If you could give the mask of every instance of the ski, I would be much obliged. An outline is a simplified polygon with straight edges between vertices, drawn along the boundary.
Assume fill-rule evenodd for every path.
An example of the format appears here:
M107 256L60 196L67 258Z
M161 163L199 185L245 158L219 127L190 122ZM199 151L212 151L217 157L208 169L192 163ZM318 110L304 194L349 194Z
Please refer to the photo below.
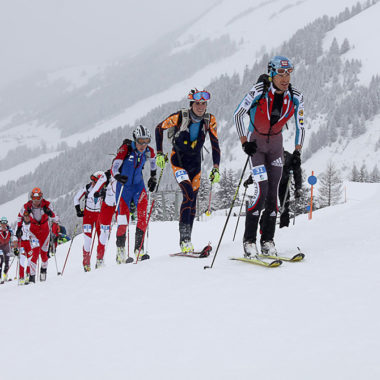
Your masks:
M304 258L305 256L306 255L300 252L291 257L290 256L272 255L264 255L260 254L258 255L260 258L271 259L289 262L295 262L302 261Z
M181 252L170 254L168 255L174 257L176 256L181 257L200 258L205 258L209 256L212 250L212 248L210 244L209 244L201 251L197 252L185 253Z
M268 262L264 261L257 258L247 258L239 257L241 258L233 257L229 259L232 260L234 260L252 264L254 264L266 267L277 267L281 265L282 263L282 261L278 259L272 260L274 261Z

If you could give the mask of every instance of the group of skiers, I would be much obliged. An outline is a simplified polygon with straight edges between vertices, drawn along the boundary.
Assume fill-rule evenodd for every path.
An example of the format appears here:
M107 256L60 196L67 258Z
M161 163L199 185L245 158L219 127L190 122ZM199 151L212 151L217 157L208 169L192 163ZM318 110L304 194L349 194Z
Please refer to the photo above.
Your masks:
M91 270L91 255L96 235L98 238L96 268L102 267L105 253L111 230L112 218L116 214L117 226L116 243L117 249L116 262L120 264L134 261L126 253L125 244L131 208L137 208L137 223L135 235L134 255L141 260L148 259L149 255L144 253L144 240L149 220L147 192L143 177L144 164L149 161L150 175L147 185L149 191L153 192L157 185L157 167L161 169L161 174L169 160L174 176L183 194L179 222L179 242L182 253L193 253L194 249L191 237L201 176L202 150L208 134L211 143L213 166L209 175L210 181L214 184L220 181L219 165L221 158L215 116L207 112L207 106L212 94L205 90L192 89L188 95L189 107L177 111L158 124L155 129L156 151L149 145L152 139L150 130L141 124L133 130L132 139L124 139L108 171L96 171L90 177L91 181L78 191L74 198L74 204L78 218L83 216L83 267L86 272ZM296 191L295 196L299 196L302 183L300 155L304 139L304 117L303 94L290 85L290 77L294 69L292 62L286 57L276 56L268 63L268 74L263 74L237 107L234 118L243 151L249 156L251 174L245 185L253 184L255 188L253 199L247 210L243 245L245 257L256 257L259 253L256 243L257 230L260 220L261 242L261 254L277 255L274 241L276 220L279 209L277 202L279 191L282 206L281 227L289 225L288 178L290 169L295 176ZM41 255L41 279L46 278L47 256L49 241L49 217L54 223L56 216L49 202L43 199L40 189L34 188L30 198L19 214L16 234L21 255L29 259L30 281L34 281L37 259ZM282 131L285 125L294 116L296 129L294 153L284 153ZM169 159L162 148L165 130L172 146ZM243 120L246 113L250 119L248 132ZM25 268L25 259L20 262L20 279L24 278L21 274L21 267ZM80 202L83 197L85 201L83 211ZM286 170L283 176L284 162Z

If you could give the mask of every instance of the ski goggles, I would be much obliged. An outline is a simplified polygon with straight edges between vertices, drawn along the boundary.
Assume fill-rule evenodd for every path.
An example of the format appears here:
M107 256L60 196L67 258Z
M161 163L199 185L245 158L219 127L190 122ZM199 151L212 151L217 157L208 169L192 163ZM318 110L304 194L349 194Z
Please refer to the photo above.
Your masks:
M138 138L137 140L136 138L136 143L140 145L148 145L151 141L151 139L147 138Z
M197 92L193 93L195 94L190 94L188 98L191 100L195 101L199 101L203 100L204 101L208 101L210 98L210 93L206 91L201 91Z
M42 198L42 194L36 193L35 193L31 195L31 199L34 200L41 200Z
M277 72L275 73L281 76L286 74L286 73L290 75L294 70L294 68L278 68L273 71Z

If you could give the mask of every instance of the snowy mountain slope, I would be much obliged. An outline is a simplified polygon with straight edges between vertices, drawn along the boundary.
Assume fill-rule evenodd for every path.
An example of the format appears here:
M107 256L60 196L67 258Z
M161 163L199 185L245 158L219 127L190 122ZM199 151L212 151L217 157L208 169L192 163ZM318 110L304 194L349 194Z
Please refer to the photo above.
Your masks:
M296 3L280 0L275 3L258 1L239 0L233 3L225 1L219 3L210 11L204 14L174 41L175 47L171 49L170 54L190 52L190 48L208 41L218 41L225 35L235 43L237 49L234 54L226 54L217 60L204 65L193 72L185 67L181 79L163 89L150 88L153 94L157 94L155 101L147 103L145 107L134 107L129 111L130 106L126 105L124 110L118 116L107 110L92 124L97 129L90 133L74 134L70 141L87 141L89 137L96 137L103 129L110 130L126 123L132 123L138 118L143 116L150 108L168 101L178 100L178 96L182 97L195 84L199 86L207 85L212 78L224 73L231 74L235 72L242 73L246 65L250 65L265 52L277 48L285 41L291 37L294 32L322 15L335 15L347 7L354 5L357 1L337 1L332 4L326 0L316 3L310 0ZM43 86L54 85L60 80L66 81L69 87L44 90L44 94L51 97L51 93L61 96L70 88L82 86L84 82L88 84L86 91L79 93L81 97L77 101L83 101L83 96L97 89L101 91L106 79L103 73L93 76L96 70L83 68L73 68L57 73L51 73L48 80ZM45 141L48 146L53 146L61 141L59 138L47 136L41 132L41 142ZM121 66L117 64L109 69L109 80L113 80ZM70 100L63 97L60 102L55 101L54 108L63 106ZM10 147L1 143L1 149L4 155ZM49 109L44 110L40 104L40 114L50 113ZM49 128L54 128L54 120L50 120L47 124ZM68 116L58 112L57 117L63 118ZM16 141L20 133L15 133L12 138ZM262 33L266 29L270 24L270 33ZM36 119L33 117L26 123L30 125ZM79 115L84 112L71 112L71 115ZM65 123L66 128L73 128L69 123ZM75 85L75 78L79 72L80 75ZM103 100L107 101L108 96L104 93ZM76 98L71 90L69 97ZM145 95L140 102L144 105ZM82 78L90 78L89 83ZM95 105L93 109L97 109L100 105ZM124 85L124 91L129 87ZM58 124L61 120L55 120Z
M102 379L111 377L115 379L251 379L318 380L322 378L351 380L362 379L374 380L380 377L378 358L380 350L376 333L380 327L380 309L377 302L380 287L378 268L380 264L378 224L380 186L376 184L350 184L348 188L348 203L316 211L311 222L303 215L297 218L296 225L277 231L276 240L278 249L283 252L301 246L307 256L303 263L288 263L274 270L230 261L227 257L241 254L242 223L236 242L231 243L236 218L231 219L213 269L204 270L203 265L211 263L211 258L202 260L169 257L168 253L178 249L177 224L170 222L152 223L150 231L149 251L152 257L151 261L119 266L114 263L115 252L113 236L106 256L107 268L86 274L81 269L81 236L75 239L64 277L56 277L54 263L50 259L47 283L17 288L15 281L1 286L0 306L9 325L2 324L2 344L0 350L3 360L1 376L7 379ZM193 233L198 246L205 244L211 236L215 248L225 217L214 216L209 222L197 222ZM61 269L68 248L67 244L59 247L57 257ZM43 365L35 366L43 357Z

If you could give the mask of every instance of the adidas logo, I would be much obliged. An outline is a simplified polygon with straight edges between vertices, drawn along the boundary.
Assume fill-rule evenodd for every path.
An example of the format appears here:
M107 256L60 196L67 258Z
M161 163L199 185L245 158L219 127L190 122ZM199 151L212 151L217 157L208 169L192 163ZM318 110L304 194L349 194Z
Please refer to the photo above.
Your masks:
M280 157L278 158L271 163L272 166L281 167L283 166L282 158Z

